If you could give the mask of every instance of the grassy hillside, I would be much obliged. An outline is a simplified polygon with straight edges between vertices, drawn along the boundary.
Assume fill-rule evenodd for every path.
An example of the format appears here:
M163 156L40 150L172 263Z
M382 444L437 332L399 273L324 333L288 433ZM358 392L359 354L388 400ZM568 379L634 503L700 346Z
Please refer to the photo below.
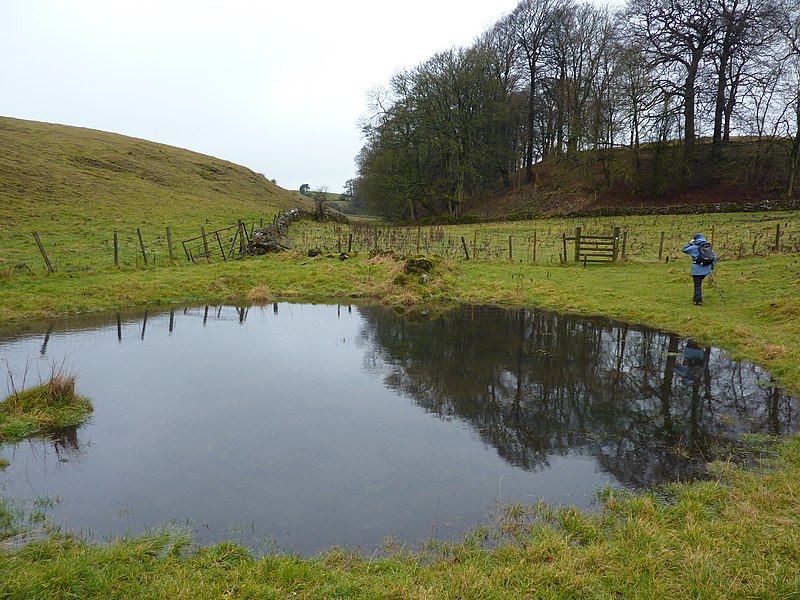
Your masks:
M42 263L31 232L39 233L54 265L61 270L75 270L93 266L99 251L105 264L111 264L113 231L109 224L119 231L123 264L135 259L138 240L135 229L140 228L147 248L165 257L165 229L169 226L178 250L181 238L197 236L201 225L210 230L243 220L248 223L270 220L276 212L297 206L311 207L311 201L298 193L284 190L251 170L216 158L173 147L100 131L0 117L0 227L10 235L0 236L0 267L24 263L38 268Z
M684 212L712 212L724 208L728 210L749 206L794 208L800 203L797 196L790 202L785 199L785 187L788 180L787 140L739 138L717 149L707 140L699 140L690 156L681 144L656 144L643 146L637 152L627 147L583 152L575 155L550 157L534 166L534 182L526 182L524 170L519 171L511 186L468 201L462 209L465 214L476 214L487 217L502 217L508 215L561 215L574 212L612 210L618 213L650 212L681 207Z

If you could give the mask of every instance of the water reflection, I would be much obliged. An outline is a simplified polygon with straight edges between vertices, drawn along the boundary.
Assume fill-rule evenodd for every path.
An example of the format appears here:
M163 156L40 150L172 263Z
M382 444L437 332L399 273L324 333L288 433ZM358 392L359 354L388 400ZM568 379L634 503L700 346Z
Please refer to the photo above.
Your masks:
M744 432L783 435L796 430L795 402L769 382L769 375L753 364L731 361L725 353L667 333L605 320L586 320L533 310L466 307L424 323L399 319L379 307L361 309L369 324L363 330L376 354L367 358L372 365L393 365L385 384L410 397L427 410L443 416L464 419L509 463L531 471L548 466L552 456L578 452L591 455L625 486L640 487L697 476L719 449L729 446Z
M746 433L788 434L797 430L796 401L771 384L768 374L752 364L731 361L725 353L670 334L600 319L580 319L527 309L463 307L441 314L405 318L382 306L273 304L266 306L204 306L91 315L0 329L0 362L17 372L48 375L52 364L65 364L77 372L79 391L91 397L96 408L87 426L0 448L12 464L0 476L3 492L15 496L55 495L62 499L55 516L67 526L109 535L141 530L174 519L192 521L205 541L231 538L232 523L241 541L255 548L267 536L275 548L309 554L333 544L375 549L388 533L411 544L428 536L454 537L484 519L497 500L545 500L587 506L599 485L639 487L702 475L704 462Z

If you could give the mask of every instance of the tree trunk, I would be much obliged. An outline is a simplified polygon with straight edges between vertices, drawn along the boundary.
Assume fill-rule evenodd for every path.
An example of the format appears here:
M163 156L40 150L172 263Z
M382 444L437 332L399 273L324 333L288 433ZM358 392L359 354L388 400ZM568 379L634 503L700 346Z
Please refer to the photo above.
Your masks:
M531 69L531 78L529 94L528 117L528 122L527 143L525 164L526 170L526 181L529 183L533 181L533 158L534 136L535 110L535 100L534 96L535 86L535 78L534 74L535 70Z

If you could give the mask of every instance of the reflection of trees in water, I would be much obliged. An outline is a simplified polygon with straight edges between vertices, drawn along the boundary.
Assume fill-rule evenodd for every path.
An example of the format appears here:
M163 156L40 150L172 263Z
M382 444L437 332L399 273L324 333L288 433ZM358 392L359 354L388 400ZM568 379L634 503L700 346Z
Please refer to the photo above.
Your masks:
M745 432L784 434L795 430L795 401L763 381L769 377L755 365L731 361L718 349L700 349L701 364L688 364L691 358L683 355L688 343L674 335L604 320L584 320L527 309L462 308L427 322L409 322L378 306L360 309L368 324L362 334L385 364L373 359L374 369L389 369L385 384L407 395L431 413L465 420L511 464L531 470L546 466L550 456L575 452L594 456L602 467L627 485L640 486L697 475L701 460L711 458L716 445L733 441Z

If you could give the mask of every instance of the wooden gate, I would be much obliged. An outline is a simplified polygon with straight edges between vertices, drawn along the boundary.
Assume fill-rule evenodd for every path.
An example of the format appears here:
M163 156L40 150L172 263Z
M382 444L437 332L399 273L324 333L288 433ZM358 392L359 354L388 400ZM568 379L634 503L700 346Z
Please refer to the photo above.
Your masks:
M201 235L196 237L183 240L182 244L188 260L195 263L197 258L202 258L210 262L216 255L226 261L235 254L242 255L249 240L246 227L240 222L235 225L213 231L207 233L201 226Z
M575 235L571 237L562 234L563 253L564 261L567 262L567 241L574 242L574 261L585 263L616 262L620 255L620 228L616 225L611 236L597 236L583 235L581 226L576 226ZM622 251L624 255L624 241Z

